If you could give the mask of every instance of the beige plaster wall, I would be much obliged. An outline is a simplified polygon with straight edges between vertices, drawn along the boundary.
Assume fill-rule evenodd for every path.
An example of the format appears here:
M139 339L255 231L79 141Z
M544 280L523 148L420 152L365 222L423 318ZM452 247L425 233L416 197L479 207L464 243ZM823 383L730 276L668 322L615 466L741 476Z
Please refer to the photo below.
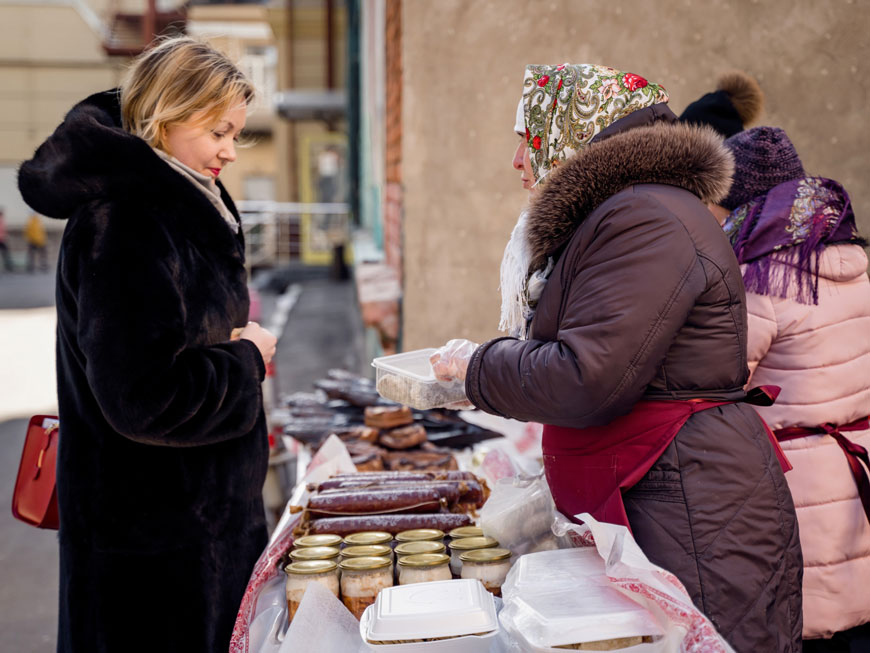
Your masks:
M870 236L870 137L866 128L870 42L865 33L870 21L870 2L846 0L660 0L656 1L531 0L403 0L403 171L405 190L404 242L405 246L404 349L440 344L450 337L465 337L480 341L498 335L498 268L504 246L526 198L510 160L517 143L512 128L526 63L602 63L639 74L664 85L671 95L670 106L679 114L688 103L714 88L716 75L735 67L757 76L767 96L767 111L757 123L783 126L797 146L808 172L838 179L850 191L863 232Z

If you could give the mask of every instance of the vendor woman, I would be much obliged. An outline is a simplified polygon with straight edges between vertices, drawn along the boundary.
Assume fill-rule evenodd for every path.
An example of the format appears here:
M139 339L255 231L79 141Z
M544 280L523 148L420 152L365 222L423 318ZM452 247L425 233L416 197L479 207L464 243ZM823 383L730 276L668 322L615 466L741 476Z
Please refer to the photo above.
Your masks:
M521 136L513 162L531 199L515 226L502 263L502 329L512 334L473 348L467 341L450 341L433 359L441 378L464 377L468 399L485 412L544 424L543 445L545 473L559 511L570 517L586 511L602 521L626 524L651 561L677 574L696 604L737 651L798 652L801 640L801 557L795 511L783 473L786 463L742 390L748 379L745 294L738 264L726 236L705 206L728 194L734 162L713 130L681 124L667 106L666 89L637 75L597 65L527 66L515 131Z

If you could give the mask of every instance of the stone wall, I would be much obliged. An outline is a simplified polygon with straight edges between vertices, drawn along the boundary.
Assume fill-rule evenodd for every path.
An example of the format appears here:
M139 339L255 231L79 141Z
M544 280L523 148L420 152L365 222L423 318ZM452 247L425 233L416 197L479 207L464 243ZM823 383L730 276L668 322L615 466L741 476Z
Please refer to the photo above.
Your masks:
M870 19L870 3L862 1L765 0L660 0L656 3L583 0L441 0L433 2L406 0L402 4L403 125L401 162L404 199L404 265L403 348L408 349L439 344L451 337L466 337L479 341L498 335L498 269L503 249L526 197L510 161L517 142L512 128L526 63L601 63L639 74L668 88L673 110L679 114L689 102L714 89L717 74L737 67L757 77L767 97L766 111L756 124L778 125L788 130L809 172L838 179L850 191L863 233L870 235L870 136L866 127L870 41L863 36Z

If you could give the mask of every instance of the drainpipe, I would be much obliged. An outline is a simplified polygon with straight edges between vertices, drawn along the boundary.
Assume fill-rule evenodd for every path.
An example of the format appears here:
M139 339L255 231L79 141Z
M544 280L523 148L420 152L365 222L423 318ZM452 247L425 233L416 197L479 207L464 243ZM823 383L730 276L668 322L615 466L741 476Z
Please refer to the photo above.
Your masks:
M347 77L346 81L347 95L348 142L348 165L349 187L348 200L353 223L358 226L361 222L360 213L360 140L361 132L360 109L360 0L347 0Z
M155 36L156 28L156 0L148 0L145 14L143 17L143 50L148 49Z

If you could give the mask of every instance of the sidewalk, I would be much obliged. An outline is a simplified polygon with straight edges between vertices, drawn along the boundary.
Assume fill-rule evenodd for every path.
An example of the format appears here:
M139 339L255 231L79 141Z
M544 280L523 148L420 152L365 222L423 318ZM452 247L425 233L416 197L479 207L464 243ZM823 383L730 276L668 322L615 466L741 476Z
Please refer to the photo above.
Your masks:
M339 368L365 375L371 374L370 361L364 359L364 333L353 281L332 281L328 279L312 279L291 284L280 297L262 290L263 314L261 325L271 329L273 317L280 316L283 301L287 319L280 334L275 359L275 382L278 396L299 391L312 392L314 381L325 377L328 369Z

